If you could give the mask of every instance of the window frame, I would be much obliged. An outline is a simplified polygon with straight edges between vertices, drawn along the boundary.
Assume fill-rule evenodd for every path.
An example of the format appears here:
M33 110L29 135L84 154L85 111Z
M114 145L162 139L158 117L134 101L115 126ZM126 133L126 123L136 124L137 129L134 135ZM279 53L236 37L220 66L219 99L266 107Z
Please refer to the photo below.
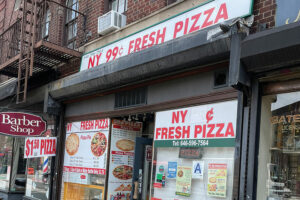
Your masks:
M66 28L66 39L67 47L71 49L75 49L76 47L76 41L78 30L78 25L77 21L78 17L78 13L74 11L73 10L79 11L78 10L79 8L79 1L77 0L67 0L66 3L67 9L66 16L66 20L65 24ZM68 37L70 37L69 33L71 28L71 38ZM74 9L72 10L69 9Z

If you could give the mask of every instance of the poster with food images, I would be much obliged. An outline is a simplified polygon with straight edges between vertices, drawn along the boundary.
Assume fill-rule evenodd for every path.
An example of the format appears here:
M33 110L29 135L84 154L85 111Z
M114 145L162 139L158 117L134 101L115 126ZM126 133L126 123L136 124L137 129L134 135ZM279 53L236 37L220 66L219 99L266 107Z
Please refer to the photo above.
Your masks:
M178 166L177 169L176 186L176 195L184 196L189 197L191 194L192 175L192 167L186 166Z
M109 119L100 119L98 120L93 120L68 123L66 129L65 151L64 160L64 177L66 177L65 182L83 183L87 184L86 180L76 180L81 178L88 179L87 174L106 175L107 152L109 141ZM84 174L86 176L75 176L76 173Z
M133 165L134 158L135 138L141 135L142 131L142 122L131 122L123 120L115 120L115 118L112 122L111 142L110 155L110 164L108 184L108 199L130 200L130 198L132 187Z
M227 164L213 163L209 163L208 166L208 178L207 191L207 195L213 197L219 197L226 198L226 192L227 172Z

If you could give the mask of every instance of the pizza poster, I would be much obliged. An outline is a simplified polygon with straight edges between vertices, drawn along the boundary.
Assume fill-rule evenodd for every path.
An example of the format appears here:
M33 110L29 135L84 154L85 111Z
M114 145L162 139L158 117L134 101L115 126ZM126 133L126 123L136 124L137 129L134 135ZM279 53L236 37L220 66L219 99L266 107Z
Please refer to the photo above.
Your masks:
M192 167L186 166L178 166L177 169L176 186L176 195L184 196L189 197L191 194L192 175Z
M88 174L106 175L107 152L109 141L109 119L100 119L98 120L93 120L68 123L67 126L65 146L64 167L64 172L69 174L68 179L64 182L86 182L85 180L81 181L76 179L73 173L79 173L83 176L75 176L81 179L86 179Z
M207 191L207 195L213 197L219 197L226 198L226 192L227 172L227 164L211 163L209 163L208 166L208 178Z
M133 164L134 158L135 138L141 135L142 131L142 122L131 122L123 120L113 120L112 123L110 157L110 164L108 186L108 196L110 200L116 198L121 200L125 200L130 199L130 196L132 188Z

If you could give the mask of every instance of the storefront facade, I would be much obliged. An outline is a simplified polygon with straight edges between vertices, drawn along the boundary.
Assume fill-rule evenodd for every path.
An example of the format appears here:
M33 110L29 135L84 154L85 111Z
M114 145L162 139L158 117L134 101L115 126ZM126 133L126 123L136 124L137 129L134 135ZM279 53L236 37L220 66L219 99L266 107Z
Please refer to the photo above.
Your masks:
M31 91L33 102L44 101L44 112L57 108L56 117L53 124L57 138L57 155L48 159L51 182L44 181L41 164L45 162L45 158L27 158L27 179L24 199L149 199L153 200L168 199L257 199L299 198L298 162L298 101L297 97L299 88L298 73L299 56L296 52L299 48L299 22L248 35L249 31L247 25L252 23L235 18L251 16L253 1L209 1L171 17L162 12L157 15L164 20L160 23L154 20L150 27L144 28L148 21L142 22L143 29L128 33L132 26L115 33L118 37L123 33L130 35L108 44L102 40L86 45L79 72L75 74L48 84L42 94L37 90ZM12 155L14 150L4 145L3 166L13 162ZM12 182L7 170L3 172L3 189L9 188ZM218 25L222 22L226 25L224 29ZM4 135L7 145L11 143ZM113 37L107 36L109 42ZM291 16L289 22L296 16Z

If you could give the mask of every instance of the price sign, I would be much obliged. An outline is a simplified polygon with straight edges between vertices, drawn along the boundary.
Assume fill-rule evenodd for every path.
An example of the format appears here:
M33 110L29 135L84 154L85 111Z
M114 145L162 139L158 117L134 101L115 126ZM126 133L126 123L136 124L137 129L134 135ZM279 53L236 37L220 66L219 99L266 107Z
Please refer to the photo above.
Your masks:
M24 158L31 158L49 156L55 156L56 154L56 145L57 141L56 137L29 137L28 139L27 137L25 141Z

